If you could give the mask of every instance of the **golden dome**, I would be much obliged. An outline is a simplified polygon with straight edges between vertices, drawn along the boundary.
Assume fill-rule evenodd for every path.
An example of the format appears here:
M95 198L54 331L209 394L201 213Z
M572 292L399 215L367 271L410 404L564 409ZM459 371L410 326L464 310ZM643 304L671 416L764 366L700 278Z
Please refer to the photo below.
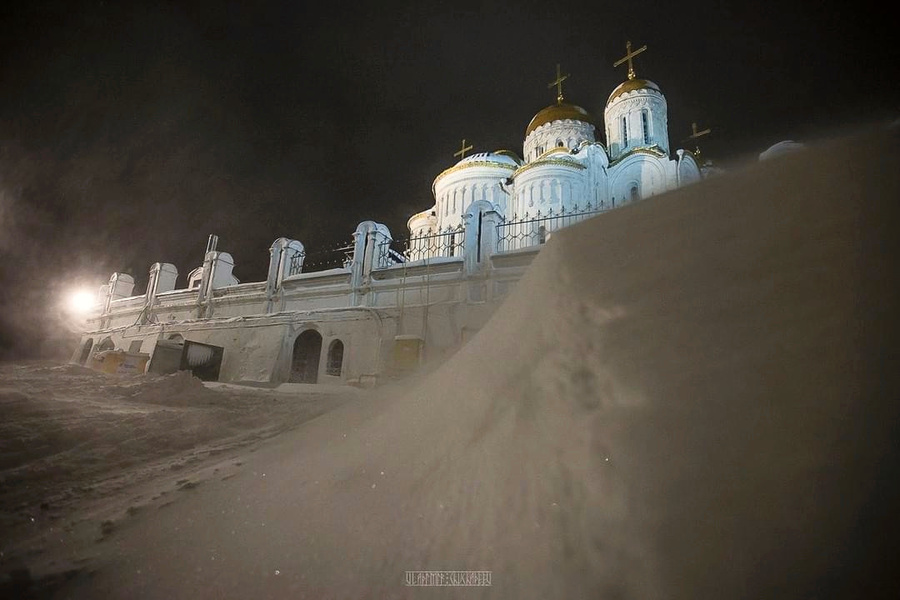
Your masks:
M536 114L527 127L525 133L526 137L533 131L544 124L559 120L575 120L593 124L593 119L586 110L578 106L566 103L559 103L543 109Z
M651 89L660 92L659 87L651 81L643 79L634 78L627 80L614 89L607 102L607 105L620 95L640 89Z

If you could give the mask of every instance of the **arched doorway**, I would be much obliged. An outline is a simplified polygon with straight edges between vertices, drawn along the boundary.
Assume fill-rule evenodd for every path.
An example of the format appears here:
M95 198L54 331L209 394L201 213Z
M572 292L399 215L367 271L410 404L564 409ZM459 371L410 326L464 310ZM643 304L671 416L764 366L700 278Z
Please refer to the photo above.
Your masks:
M78 362L78 364L83 365L88 361L93 344L93 338L88 338L85 343L81 352Z
M317 383L319 363L322 345L322 337L317 331L310 329L301 333L294 342L291 372L289 382L298 383Z

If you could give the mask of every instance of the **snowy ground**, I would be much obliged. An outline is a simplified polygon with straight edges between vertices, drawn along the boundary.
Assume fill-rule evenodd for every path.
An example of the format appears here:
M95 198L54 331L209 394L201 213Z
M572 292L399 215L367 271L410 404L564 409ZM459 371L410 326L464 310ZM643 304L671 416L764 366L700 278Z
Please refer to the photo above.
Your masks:
M513 598L518 599L895 598L898 585L900 478L900 371L898 361L900 142L896 130L824 144L601 215L555 234L492 320L445 364L405 390L381 389L347 401L338 396L276 399L272 392L205 388L183 377L113 381L73 367L4 366L3 498L11 543L3 540L4 591L60 598ZM491 587L438 589L406 586L406 570L490 570Z
M261 442L360 396L357 389L291 385L275 389L254 388L204 383L185 372L166 376L110 376L74 364L34 363L0 363L0 532L0 566L5 574L18 572L44 553L55 530L71 532L78 526L96 531L99 538L109 533L119 515L133 515L151 504L165 506L168 493L192 489L206 476L213 476L241 465L231 458L253 450Z

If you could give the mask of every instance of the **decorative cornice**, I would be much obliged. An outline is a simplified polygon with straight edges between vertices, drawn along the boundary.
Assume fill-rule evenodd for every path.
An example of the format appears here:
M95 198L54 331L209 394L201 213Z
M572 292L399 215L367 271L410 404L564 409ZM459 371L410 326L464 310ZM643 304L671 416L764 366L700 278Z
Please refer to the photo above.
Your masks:
M536 160L537 161L541 160L553 154L563 154L567 156L572 152L566 147L554 146L549 149L541 154Z
M628 151L627 153L619 157L613 161L610 161L609 166L612 167L620 163L629 157L635 154L644 154L660 158L667 157L668 155L660 149L658 145L653 145L651 146L637 147Z
M559 159L549 158L547 159L540 159L522 166L517 169L513 175L515 177L527 170L540 166L561 166L583 170L587 168L584 164L578 161L570 159Z

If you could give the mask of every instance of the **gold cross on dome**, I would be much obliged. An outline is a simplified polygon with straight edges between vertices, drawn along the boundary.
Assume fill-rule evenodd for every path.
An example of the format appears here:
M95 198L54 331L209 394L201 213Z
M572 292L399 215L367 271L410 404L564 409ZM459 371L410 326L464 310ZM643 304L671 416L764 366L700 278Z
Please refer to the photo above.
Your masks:
M635 78L635 73L633 67L633 57L647 50L647 46L645 45L632 53L631 46L631 42L627 40L626 47L626 56L615 62L613 66L617 67L627 61L628 65L628 79L631 80Z
M454 157L459 156L461 161L465 156L466 152L473 149L473 145L466 146L466 141L463 137L461 145L461 149L458 152L454 153Z
M557 101L558 105L562 103L563 99L562 82L568 78L570 74L561 75L560 65L558 62L556 65L556 79L548 84L548 89L554 86L557 86Z
M711 129L708 128L702 131L698 131L697 124L695 121L692 125L692 134L687 139L696 139L700 137L711 133Z

